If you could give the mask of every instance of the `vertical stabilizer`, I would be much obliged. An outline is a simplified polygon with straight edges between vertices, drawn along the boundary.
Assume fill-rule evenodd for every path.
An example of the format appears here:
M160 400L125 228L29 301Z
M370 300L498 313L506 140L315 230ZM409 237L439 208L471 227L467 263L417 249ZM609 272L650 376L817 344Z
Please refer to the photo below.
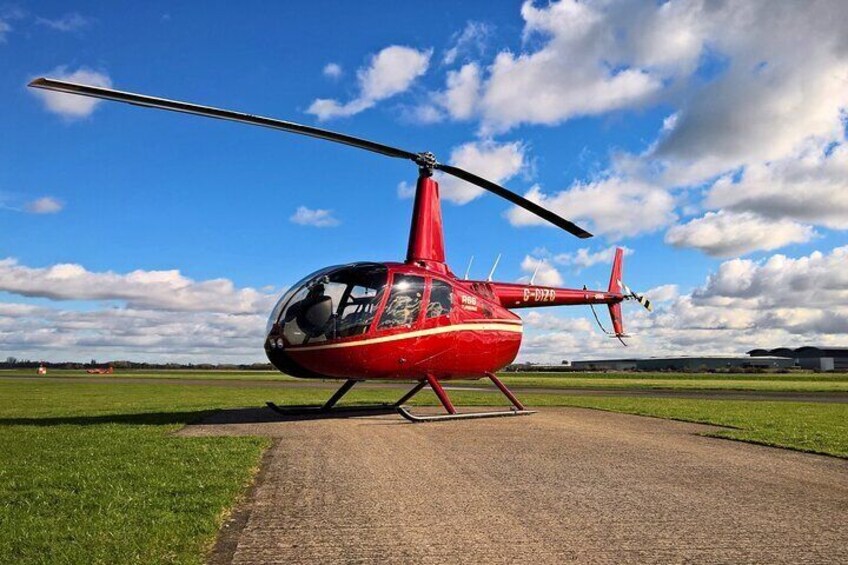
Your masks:
M622 294L623 259L624 252L623 248L617 248L613 262L608 290L612 294ZM619 338L625 334L621 306L621 301L608 304L610 317L613 327L613 331Z
M609 293L621 294L622 288L623 252L624 252L623 248L617 248L614 257L608 289Z

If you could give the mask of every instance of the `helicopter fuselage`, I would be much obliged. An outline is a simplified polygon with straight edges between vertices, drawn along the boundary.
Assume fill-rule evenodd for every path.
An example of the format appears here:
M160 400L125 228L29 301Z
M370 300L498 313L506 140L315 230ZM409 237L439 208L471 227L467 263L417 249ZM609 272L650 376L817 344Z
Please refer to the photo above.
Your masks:
M283 296L272 314L264 347L270 361L282 372L305 378L421 379L430 374L442 380L452 378L478 378L487 373L499 370L515 358L520 346L523 327L521 319L501 305L487 283L460 280L449 274L442 274L404 263L356 263L323 270L311 276Z
M498 371L515 359L522 343L523 320L509 309L578 304L604 304L616 307L622 300L621 293L613 292L458 279L447 268L437 271L407 263L366 263L362 262L323 269L303 279L282 296L269 319L265 347L269 360L282 372L302 378L385 379L420 380L430 375L440 380L477 378Z

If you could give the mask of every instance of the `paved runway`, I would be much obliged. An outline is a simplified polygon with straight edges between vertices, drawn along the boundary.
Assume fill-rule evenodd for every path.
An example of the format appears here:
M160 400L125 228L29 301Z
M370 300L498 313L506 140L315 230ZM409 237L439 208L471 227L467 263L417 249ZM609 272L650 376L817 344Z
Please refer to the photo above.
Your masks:
M221 535L212 563L841 563L848 563L848 461L699 436L707 426L572 408L548 409L530 417L412 425L395 416L279 422L263 409L220 412L207 422L185 428L180 435L260 434L275 437L253 491Z

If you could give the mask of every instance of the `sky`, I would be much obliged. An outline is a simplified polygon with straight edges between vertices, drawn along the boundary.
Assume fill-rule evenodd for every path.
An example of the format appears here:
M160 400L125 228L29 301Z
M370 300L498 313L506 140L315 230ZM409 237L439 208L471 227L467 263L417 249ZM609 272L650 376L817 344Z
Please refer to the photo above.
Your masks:
M202 11L190 3L0 2L0 358L206 362L262 362L265 319L284 288L323 266L361 260L403 260L417 170L406 162L287 133L25 88L32 77L47 76L264 115L332 129L414 151L433 151L438 158L505 185L596 233L593 239L581 241L496 197L454 179L440 177L448 263L461 275L473 255L472 277L484 278L500 253L497 280L524 280L537 270L536 283L606 289L614 247L625 247L624 283L654 300L653 314L626 303L627 348L602 334L587 307L522 310L526 330L519 361L545 362L592 358L740 354L754 347L848 344L848 144L848 6L844 2L698 1L433 2L417 10L397 2L330 3L205 2Z

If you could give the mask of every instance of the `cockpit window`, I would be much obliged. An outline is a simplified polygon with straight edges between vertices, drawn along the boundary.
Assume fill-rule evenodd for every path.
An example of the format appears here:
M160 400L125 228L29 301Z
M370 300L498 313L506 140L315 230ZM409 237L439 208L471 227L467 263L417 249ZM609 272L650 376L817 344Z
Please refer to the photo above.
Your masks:
M287 289L276 304L268 320L265 333L268 334L271 330L273 326L279 319L283 309L291 300L292 296L299 291L303 289L306 283L328 272L338 268L339 267L328 267L313 273L302 279Z
M424 288L424 278L410 275L395 275L390 295L380 320L379 329L393 328L412 325L417 319L420 311Z
M329 270L321 271L301 284L290 294L287 302L274 310L279 312L276 321L287 345L299 345L358 335L366 333L374 319L387 279L387 270L383 265L369 264L360 264Z
M426 313L426 318L433 318L446 315L450 313L452 304L453 296L452 287L447 283L437 279L433 279L432 284L429 302L427 306Z
M385 275L379 288L370 286L356 285L350 286L339 308L339 321L337 327L337 337L346 337L366 333L374 318L379 302L379 298L382 293L385 280Z

